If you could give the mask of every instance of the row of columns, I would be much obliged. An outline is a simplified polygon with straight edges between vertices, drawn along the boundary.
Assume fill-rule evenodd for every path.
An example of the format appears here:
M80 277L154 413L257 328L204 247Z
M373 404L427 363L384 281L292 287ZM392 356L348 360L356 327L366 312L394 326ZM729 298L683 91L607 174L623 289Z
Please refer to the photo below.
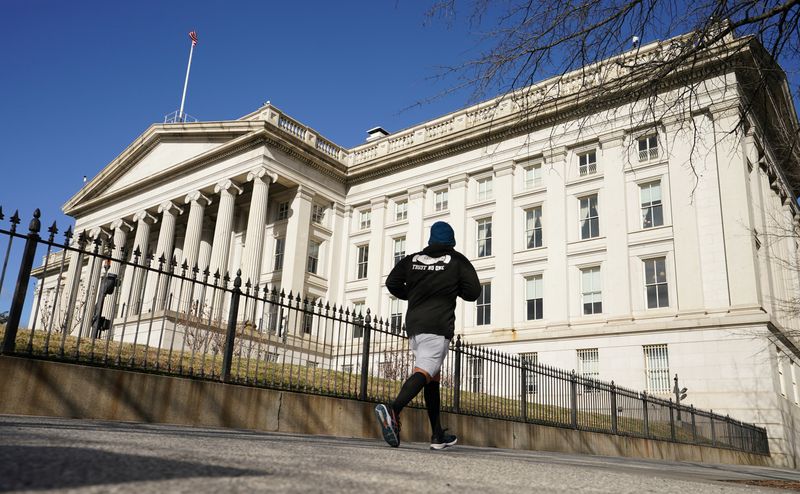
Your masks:
M175 239L177 217L188 210L186 234L181 249L181 265L184 260L191 270L196 265L201 272L208 268L212 275L217 272L224 276L228 267L236 198L244 189L232 180L223 180L213 187L219 203L216 223L213 229L213 237L209 238L210 229L205 224L206 208L212 204L212 199L199 190L187 194L180 205L170 200L159 205L156 216L145 210L137 212L131 219L119 219L110 224L110 231L97 228L90 233L89 240L104 236L113 238L112 258L120 259L126 245L129 253L128 261L143 265L149 253L149 241L153 226L160 222L157 244L149 268L158 269L162 256L165 261L161 269L168 269L176 248ZM269 197L269 185L277 180L277 176L262 165L248 172L246 179L253 184L242 265L242 278L257 283L260 275ZM168 302L169 281L166 276L158 277L151 272L125 265L125 273L120 262L114 261L108 268L108 272L123 277L119 302L119 315L132 315L144 310L162 310ZM75 250L69 254L70 259L63 301L71 311L75 310L78 297L85 297L86 304L94 304L101 275L102 262L89 263L88 283L80 294L81 277L83 272L84 254ZM79 325L81 333L87 334L90 329L91 309L82 312L90 314ZM111 316L112 307L104 307L104 315ZM70 332L77 329L75 325L67 323ZM91 251L91 244L84 249ZM190 293L186 301L192 300Z

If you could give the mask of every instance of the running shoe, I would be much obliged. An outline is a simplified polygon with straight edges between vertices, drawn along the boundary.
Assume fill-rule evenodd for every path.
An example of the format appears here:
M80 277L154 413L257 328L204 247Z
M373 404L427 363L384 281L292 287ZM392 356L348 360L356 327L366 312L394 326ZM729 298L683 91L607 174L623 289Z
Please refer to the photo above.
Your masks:
M435 450L441 450L454 445L457 443L457 435L446 433L447 429L443 429L439 434L433 434L431 438L430 449Z
M380 404L375 407L375 413L382 430L383 437L388 444L392 447L398 447L400 442L399 436L400 432L400 423L393 409L384 404Z

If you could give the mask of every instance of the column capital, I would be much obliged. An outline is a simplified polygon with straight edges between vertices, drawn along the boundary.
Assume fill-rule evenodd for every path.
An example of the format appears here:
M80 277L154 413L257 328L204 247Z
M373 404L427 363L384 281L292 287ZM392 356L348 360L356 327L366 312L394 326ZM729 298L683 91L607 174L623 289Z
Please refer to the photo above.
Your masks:
M462 173L451 177L448 180L449 185L453 188L461 187L465 186L469 179L469 175L466 173Z
M162 214L166 213L171 214L175 214L179 215L183 213L183 209L177 206L171 201L166 201L161 203L158 208L158 212Z
M505 161L500 163L495 164L493 167L494 174L499 177L513 173L516 163L510 159L509 161Z
M238 185L230 179L226 179L219 182L215 184L214 191L215 193L219 193L223 191L228 191L231 189L234 189L230 192L234 195L238 195L242 193L243 189Z
M97 238L99 235L103 235L108 236L110 232L106 229L102 227L95 227L89 231L89 237L93 239Z
M190 193L185 196L184 203L189 204L193 202L197 202L204 207L208 206L212 203L211 199L198 190Z
M383 208L385 207L388 201L388 197L386 195L371 199L370 204L370 205L372 209Z
M543 158L546 163L550 163L562 161L565 161L567 153L567 149L566 146L561 146L553 148L543 151Z
M248 182L257 179L261 179L269 184L276 182L278 177L275 173L268 170L265 166L261 165L249 171L246 179Z
M408 191L408 196L411 201L418 198L423 197L427 189L426 185L419 185L407 189Z
M152 225L157 222L157 218L146 210L142 210L133 215L133 222L144 222Z
M128 233L134 230L134 225L128 222L123 219L117 219L109 225L112 230L122 230Z

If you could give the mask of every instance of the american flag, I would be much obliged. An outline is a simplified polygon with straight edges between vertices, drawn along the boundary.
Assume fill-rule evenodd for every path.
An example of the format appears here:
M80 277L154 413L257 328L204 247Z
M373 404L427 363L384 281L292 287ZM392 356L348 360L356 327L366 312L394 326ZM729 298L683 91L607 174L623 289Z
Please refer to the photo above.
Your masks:
M195 46L198 42L198 40L197 35L195 31L191 31L190 33L189 31L189 36L192 42L192 46Z

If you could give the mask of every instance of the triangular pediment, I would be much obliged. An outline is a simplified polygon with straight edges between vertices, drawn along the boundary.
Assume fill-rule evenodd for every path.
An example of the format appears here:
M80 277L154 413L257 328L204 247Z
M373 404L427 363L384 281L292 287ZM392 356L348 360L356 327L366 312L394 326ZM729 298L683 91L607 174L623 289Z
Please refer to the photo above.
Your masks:
M202 141L184 140L174 138L169 140L164 140L155 145L144 157L132 166L114 182L108 185L98 197L106 196L140 182L145 179L170 169L187 160L198 156L222 145L227 141L213 140Z
M65 214L72 214L92 203L96 203L115 196L137 187L142 187L147 182L185 166L193 161L202 160L253 135L263 128L263 123L257 122L229 121L225 122L209 122L186 124L174 124L154 125L149 128L63 206Z

